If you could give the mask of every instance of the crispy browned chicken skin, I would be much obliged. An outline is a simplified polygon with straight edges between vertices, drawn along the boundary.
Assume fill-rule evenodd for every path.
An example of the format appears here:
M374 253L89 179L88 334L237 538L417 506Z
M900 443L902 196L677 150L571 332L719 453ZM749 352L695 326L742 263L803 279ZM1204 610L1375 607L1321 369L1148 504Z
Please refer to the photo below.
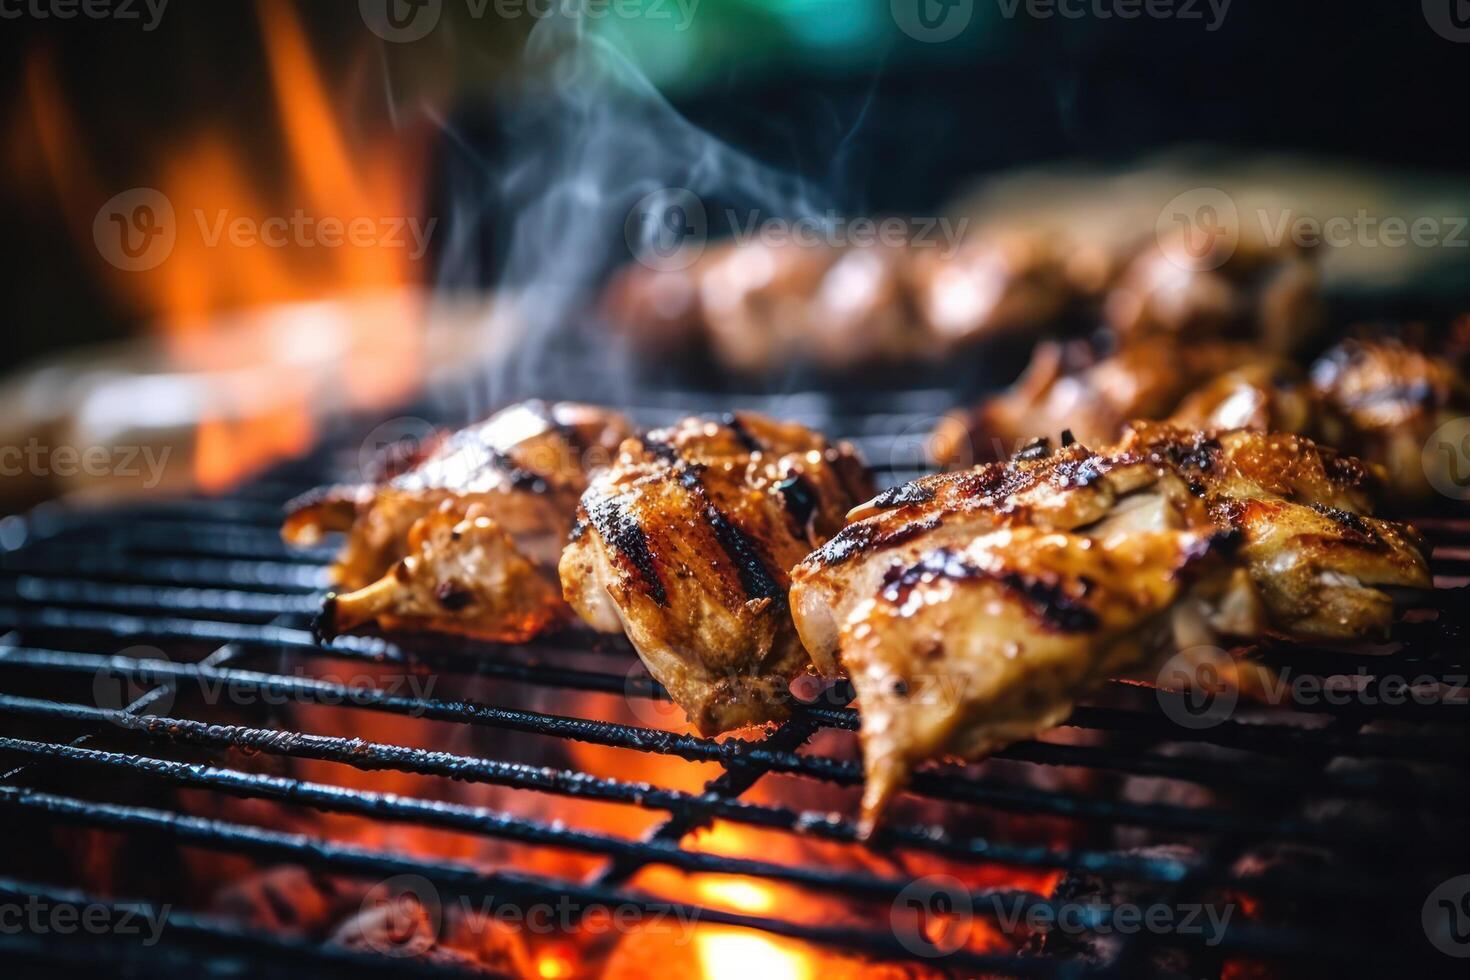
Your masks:
M438 438L408 469L378 485L328 488L293 502L283 532L288 541L311 544L328 531L347 531L347 541L331 572L344 594L328 598L321 620L322 633L332 635L375 620L384 628L426 629L518 643L567 618L554 571L590 468L610 462L618 445L632 430L619 414L585 405L531 401L508 407L483 422Z
M1131 430L1119 446L1100 454L1077 444L1054 450L1041 440L1007 461L919 480L884 493L850 515L856 520L794 570L791 603L797 627L819 669L847 668L859 696L867 783L862 812L869 828L918 762L946 754L972 759L1049 728L1066 716L1075 702L1109 677L1155 671L1162 659L1221 637L1254 637L1269 628L1295 636L1330 637L1373 635L1387 627L1392 604L1377 585L1427 585L1427 568L1412 529L1367 517L1362 466L1296 437L1237 431L1214 436L1155 425Z
M794 629L787 603L789 569L841 527L847 510L871 493L871 484L851 447L832 444L803 426L740 411L720 423L696 419L625 442L615 465L595 476L578 509L578 525L561 559L560 572L566 599L588 624L602 632L625 632L652 673L705 735L781 718L787 711L788 684L809 662Z
M1419 534L1409 524L1372 517L1374 497L1382 491L1378 473L1357 459L1293 434L1238 430L1206 434L1167 425L1138 423L1132 426L1112 452L1167 461L1204 501L1214 522L1241 534L1239 556L1263 597L1272 629L1294 638L1329 640L1379 639L1386 635L1393 618L1393 602L1385 587L1426 588L1432 584Z
M1076 445L1054 451L1041 441L1007 462L921 480L886 492L852 515L860 518L794 570L791 600L796 624L819 669L835 670L839 656L857 691L866 775L862 820L869 830L917 763L940 756L978 757L1059 724L1078 699L1111 677L1150 672L1177 649L1211 642L1218 633L1249 635L1259 628L1260 610L1247 577L1224 559L1232 534L1222 534L1199 499L1170 468L1142 459L1110 459Z
M1200 228L1192 228L1156 238L1134 256L1106 298L1105 315L1111 327L1127 342L1162 334L1196 342L1210 337L1248 339L1266 351L1282 355L1298 348L1317 331L1322 321L1318 271L1311 252L1287 241L1273 246L1258 235L1242 235L1237 238L1203 235Z
M635 264L616 272L605 291L602 306L608 318L645 351L664 352L702 345L723 365L738 372L766 372L798 361L837 371L878 364L937 359L975 343L1037 329L1080 303L1086 274L1069 266L1077 250L1061 248L1045 236L1013 232L977 236L961 244L928 240L913 244L885 241L843 246L784 243L713 244L680 269L651 269Z
M1391 494L1405 504L1421 503L1432 495L1431 471L1438 469L1436 482L1441 486L1449 485L1450 469L1459 459L1458 449L1444 454L1425 444L1437 428L1447 422L1470 414L1470 388L1448 358L1436 356L1396 338L1349 340L1335 346L1314 364L1311 373L1312 387L1326 410L1334 415L1341 434L1335 444L1385 468Z
M1169 418L1176 425L1209 429L1247 427L1265 431L1294 432L1340 448L1379 468L1384 499L1403 507L1419 505L1432 496L1434 484L1458 458L1458 450L1440 453L1425 444L1440 425L1470 413L1470 391L1449 359L1434 355L1397 338L1351 339L1335 346L1314 363L1308 379L1294 368L1264 360L1221 375L1183 401Z
M1272 371L1280 362L1247 343L1219 341L1187 342L1176 336L1162 335L1127 344L1102 358L1094 356L1087 341L1039 344L1025 373L1010 389L972 408L953 411L937 424L929 451L936 464L952 469L1004 458L1035 438L1056 436L1066 429L1085 444L1104 445L1116 438L1128 420L1164 418L1189 394L1223 373L1258 363Z

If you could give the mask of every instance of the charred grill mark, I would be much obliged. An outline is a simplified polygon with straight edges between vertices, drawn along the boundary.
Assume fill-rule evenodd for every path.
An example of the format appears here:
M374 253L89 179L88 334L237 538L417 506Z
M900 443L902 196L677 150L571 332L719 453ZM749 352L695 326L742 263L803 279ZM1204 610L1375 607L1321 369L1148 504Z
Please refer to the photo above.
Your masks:
M1343 456L1323 450L1322 455L1324 470L1329 480L1336 485L1346 487L1358 487L1365 481L1366 471L1360 461L1353 457Z
M1016 451L1013 455L1013 460L1024 461L1033 461L1047 458L1052 453L1050 439L1044 436L1034 439ZM1070 435L1069 429L1065 435ZM1063 445L1070 445L1069 441Z
M642 439L644 448L656 458L671 465L679 462L681 457L676 447L670 441L650 435Z
M507 453L492 449L490 456L490 463L504 475L512 488L536 494L545 494L550 490L544 476L519 466Z
M779 580L766 563L754 541L711 502L701 480L702 466L686 464L679 467L679 481L695 498L714 531L716 538L729 561L734 565L742 588L748 599L769 599L776 603L786 604L787 595Z
M765 447L749 430L735 413L726 413L720 421L731 431L749 453L764 452Z
M848 526L808 557L807 561L821 567L831 567L842 563L863 552L876 552L899 545L940 526L943 520L937 515L922 520L912 521L884 533L876 523L861 523Z
M1221 442L1212 437L1198 437L1186 442L1169 442L1159 445L1156 450L1161 456L1178 467L1206 471L1211 469L1222 450Z
M1101 625L1097 613L1067 591L1059 580L1026 575L1013 571L996 573L967 562L958 553L943 547L927 554L917 562L906 567L896 565L885 574L881 595L885 600L902 605L917 585L943 579L958 581L989 579L1022 598L1046 627L1059 632L1078 633L1094 631ZM1092 584L1087 578L1078 578L1077 584L1083 596L1091 591Z
M441 605L450 612L458 612L467 607L473 599L473 592L452 580L446 580L437 587L435 594Z
M1065 461L1058 464L1053 472L1052 482L1061 487L1085 488L1096 482L1104 476L1107 469L1107 461L1098 456L1089 456L1084 458Z
M1245 542L1245 533L1239 527L1230 527L1213 532L1187 548L1185 552L1186 561L1195 561L1212 554L1228 558L1237 554Z
M906 601L913 588L921 583L935 581L940 579L965 580L983 577L985 573L978 567L963 560L957 553L947 548L940 548L928 553L916 562L907 566L896 564L889 568L883 578L882 597L891 602L901 604Z
M1371 527L1363 520L1361 516L1351 512L1318 503L1308 505L1315 511L1342 527L1364 537L1376 537Z
M1060 632L1089 632L1098 628L1100 621L1097 613L1066 592L1059 583L1010 571L998 578L1001 584L1025 597L1045 624ZM1082 584L1084 594L1088 589L1089 584L1083 579Z
M647 594L660 606L668 606L668 596L658 575L655 561L648 545L646 535L635 517L626 510L621 499L616 496L606 496L586 507L588 518L606 543L628 562L642 583Z
M867 549L878 536L878 525L869 523L860 523L847 526L809 556L807 561L819 567L830 567L841 564Z
M987 465L967 475L956 485L956 489L965 497L1005 499L1031 488L1044 479L1061 480L1061 486L1086 486L1087 482L1073 482L1079 478L1091 483L1103 475L1104 466L1082 469L1081 464L1096 457L1075 455L1055 462L1037 465L1031 460L1014 459L1006 463Z
M884 509L927 503L934 499L935 493L933 489L916 480L886 490L876 496L872 502L874 506Z
M794 472L774 485L774 489L778 492L788 513L792 518L799 532L804 535L819 502L819 496L815 488L800 474Z

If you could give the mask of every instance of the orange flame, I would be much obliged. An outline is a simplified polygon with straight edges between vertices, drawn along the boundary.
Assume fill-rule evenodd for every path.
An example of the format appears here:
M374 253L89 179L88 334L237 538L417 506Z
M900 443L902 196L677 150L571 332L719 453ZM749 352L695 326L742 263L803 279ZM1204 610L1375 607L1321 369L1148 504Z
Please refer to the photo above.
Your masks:
M421 278L416 263L423 259L409 228L425 229L427 220L416 215L419 143L383 123L345 123L347 113L335 105L294 7L281 0L266 0L257 7L280 133L263 135L221 119L169 139L169 148L142 183L161 192L174 210L174 247L154 269L124 272L96 262L118 295L157 328L173 366L187 372L209 372L208 402L201 410L194 454L195 479L206 489L223 488L276 459L309 446L323 399L351 407L384 406L406 398L422 376L421 310L408 289ZM50 57L38 49L26 62L25 97L38 151L82 253L96 257L91 226L99 205L123 188L108 186L87 154ZM288 304L349 298L347 316L326 309L318 322L305 321ZM278 140L288 164L284 173L264 174L251 162Z

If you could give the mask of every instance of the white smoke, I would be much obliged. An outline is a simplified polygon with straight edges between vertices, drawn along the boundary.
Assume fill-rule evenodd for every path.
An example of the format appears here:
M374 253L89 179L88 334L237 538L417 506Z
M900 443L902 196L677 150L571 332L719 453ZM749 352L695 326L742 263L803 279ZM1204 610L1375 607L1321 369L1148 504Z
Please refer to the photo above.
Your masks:
M509 144L502 166L484 176L500 213L490 218L511 223L495 308L486 327L515 342L489 379L477 412L511 398L555 388L566 363L566 329L581 322L607 270L629 258L628 221L640 202L668 190L670 204L678 206L693 198L741 213L801 217L832 212L829 202L808 182L765 165L705 132L680 115L613 41L590 30L581 10L560 5L533 28L524 55L526 87L506 126ZM626 378L626 369L612 357L610 337L601 361L608 384ZM641 235L657 236L663 229L662 217L684 221L684 214L654 215ZM450 242L444 260L452 267L458 261L452 252L468 243ZM610 398L620 393L615 388L597 394Z

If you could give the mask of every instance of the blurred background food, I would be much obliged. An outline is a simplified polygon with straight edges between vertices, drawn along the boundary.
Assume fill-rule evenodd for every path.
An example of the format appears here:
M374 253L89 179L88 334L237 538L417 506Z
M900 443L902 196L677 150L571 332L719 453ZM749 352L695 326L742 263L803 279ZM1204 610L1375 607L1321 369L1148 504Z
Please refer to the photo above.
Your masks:
M441 417L467 419L523 395L619 400L638 390L834 391L842 398L891 386L940 389L965 407L1027 374L1008 400L1005 440L1073 417L1078 390L1091 391L1099 430L1130 413L1168 414L1205 379L1283 358L1303 371L1359 322L1421 322L1439 350L1470 294L1470 136L1450 110L1469 48L1420 5L1386 5L1340 17L1310 3L1200 5L1163 16L1101 16L1096 8L957 2L926 21L899 0L639 0L623 4L421 4L385 21L386 6L263 2L137 6L135 16L55 16L45 4L6 21L3 216L20 241L4 266L11 324L4 405L5 511L57 493L227 486L309 446L344 414L392 414L427 398Z

